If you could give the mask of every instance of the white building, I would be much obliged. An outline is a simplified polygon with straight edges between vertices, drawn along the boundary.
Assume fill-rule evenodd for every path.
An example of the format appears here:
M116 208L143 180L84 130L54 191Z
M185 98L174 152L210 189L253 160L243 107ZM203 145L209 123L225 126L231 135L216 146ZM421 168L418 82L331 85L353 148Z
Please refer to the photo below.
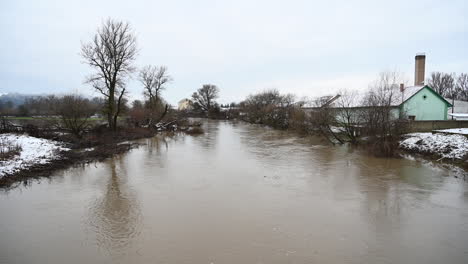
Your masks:
M193 102L190 100L186 98L181 100L178 103L178 110L181 111L192 110L193 108Z
M451 106L448 110L449 119L453 119L451 117L456 120L468 120L468 103L467 101L455 100L453 102L453 112ZM447 99L447 101L452 102L452 100L451 99Z

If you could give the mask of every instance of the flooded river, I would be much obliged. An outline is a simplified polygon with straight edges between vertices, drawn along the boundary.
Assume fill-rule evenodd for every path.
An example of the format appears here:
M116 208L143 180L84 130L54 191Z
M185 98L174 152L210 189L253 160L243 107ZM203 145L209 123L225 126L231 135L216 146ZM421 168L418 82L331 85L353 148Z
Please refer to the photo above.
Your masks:
M177 136L165 139L157 138L142 140L143 145L127 153L105 161L56 173L53 177L7 191L0 191L0 263L38 264L75 263L361 263L468 263L468 183L454 176L449 170L419 161L407 159L379 159L345 147L331 147L318 139L297 137L278 131L242 123L207 121L204 125L206 134L198 136Z

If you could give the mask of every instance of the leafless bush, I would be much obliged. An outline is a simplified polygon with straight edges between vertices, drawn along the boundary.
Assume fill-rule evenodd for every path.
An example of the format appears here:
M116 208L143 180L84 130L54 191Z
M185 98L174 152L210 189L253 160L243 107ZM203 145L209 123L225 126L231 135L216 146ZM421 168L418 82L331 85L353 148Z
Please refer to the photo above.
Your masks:
M146 105L148 118L148 124L151 128L155 124L163 120L168 111L169 105L164 101L160 95L162 90L166 89L166 84L172 81L172 77L167 73L167 67L161 65L160 67L148 65L141 69L139 77L140 82L144 85L144 94L147 99Z
M330 106L333 101L334 97L326 96L324 97L320 97L316 99L311 102L313 108L306 120L309 133L322 135L331 142L334 143L338 142L338 143L342 144L346 141L340 137L339 132L335 129L336 119L336 109Z
M289 129L293 130L302 134L308 134L310 129L309 126L307 113L302 109L299 107L293 107L289 112L289 122L288 120L289 125Z
M85 130L89 128L90 124L89 121L89 117L94 114L96 110L90 102L89 100L81 96L75 95L68 95L61 98L55 100L54 105L55 112L60 118L61 125L71 132L74 135L80 138Z
M294 104L295 97L291 94L281 95L278 90L272 89L274 90L267 90L247 97L247 99L240 104L243 114L242 119L247 122L266 125L276 128L283 129L287 129L289 126L289 120L290 114L294 109L295 105Z
M19 154L21 150L21 146L12 142L11 141L4 138L0 138L0 161L4 161L10 159L14 156Z
M19 129L13 124L4 116L1 116L0 119L0 134L2 133L19 132Z
M132 104L131 108L128 112L128 120L127 118L128 123L134 126L135 127L139 127L148 123L149 115L148 110L143 104L140 100L135 100Z
M395 106L395 102L402 101L398 92L397 84L402 82L401 78L398 73L390 72L380 74L380 77L369 90L366 95L363 102L367 110L362 112L362 121L365 133L369 138L369 142L371 149L374 153L389 156L394 155L398 147L398 142L401 135L405 130L404 122L401 122L399 118L403 114L398 112L398 110Z
M405 131L406 123L400 120L400 116L404 116L397 107L402 100L398 84L403 82L401 75L396 72L386 72L381 74L366 93L361 94L355 91L340 91L338 95L334 97L322 97L317 99L312 102L314 106L306 119L309 124L310 133L318 133L326 137L332 142L336 142L343 143L348 142L356 144L364 137L368 139L367 142L374 153L389 156L393 155L397 149L400 136Z
M358 138L360 129L362 125L362 116L365 111L362 107L363 103L357 91L343 90L339 92L339 95L334 103L336 108L339 109L335 113L335 117L334 124L344 135L346 141L350 141L352 143L357 143Z

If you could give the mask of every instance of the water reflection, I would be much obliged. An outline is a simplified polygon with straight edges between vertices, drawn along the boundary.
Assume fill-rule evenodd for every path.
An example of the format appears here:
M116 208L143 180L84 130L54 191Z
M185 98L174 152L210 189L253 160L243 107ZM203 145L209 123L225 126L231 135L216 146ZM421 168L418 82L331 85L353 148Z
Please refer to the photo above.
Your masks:
M8 196L0 192L0 212L7 212L0 221L0 263L2 253L6 254L6 263L94 263L413 263L465 263L468 258L468 183L448 176L448 170L413 160L376 158L358 149L332 146L317 138L305 138L266 128L242 123L206 121L204 125L205 134L196 136L175 135L142 140L143 145L121 156L78 169L72 169L28 188L11 190ZM29 217L34 217L34 221L27 221Z
M204 131L204 133L200 135L196 135L192 137L194 142L198 145L202 147L205 151L215 151L218 143L218 134L220 129L219 122L217 121L209 120L211 121L204 122L202 127Z
M102 193L91 205L89 211L89 223L95 236L98 246L106 251L112 256L117 258L124 254L126 250L140 233L141 227L141 212L137 196L128 182L128 176L122 157L115 157L105 162L106 169L107 180L103 187ZM104 173L100 177L106 177Z
M169 132L171 133L166 133L158 135L152 138L144 139L144 143L143 147L146 151L149 157L150 156L155 156L159 155L164 151L168 151L169 149L169 144L175 143L179 143L182 144L185 142L186 138L183 134L179 133L175 133Z

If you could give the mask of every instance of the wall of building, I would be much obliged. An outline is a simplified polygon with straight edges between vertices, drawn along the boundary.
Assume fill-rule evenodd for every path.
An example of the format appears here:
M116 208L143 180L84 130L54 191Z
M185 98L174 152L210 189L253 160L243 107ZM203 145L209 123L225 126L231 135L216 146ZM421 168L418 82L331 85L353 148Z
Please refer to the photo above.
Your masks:
M192 102L189 100L181 100L178 104L178 110L182 111L185 110L191 110L192 108Z
M403 113L407 116L415 116L415 120L447 120L447 111L448 107L445 101L436 95L428 88L424 88L404 103L402 109Z
M468 101L454 100L455 101L450 100L452 99L446 98L447 101L454 104L453 114L454 113L463 113L468 114ZM452 107L449 107L448 109L448 113L452 113Z
M457 128L468 128L468 121L450 120L440 120L438 121L412 121L408 123L408 132L430 132L434 130L444 129Z

